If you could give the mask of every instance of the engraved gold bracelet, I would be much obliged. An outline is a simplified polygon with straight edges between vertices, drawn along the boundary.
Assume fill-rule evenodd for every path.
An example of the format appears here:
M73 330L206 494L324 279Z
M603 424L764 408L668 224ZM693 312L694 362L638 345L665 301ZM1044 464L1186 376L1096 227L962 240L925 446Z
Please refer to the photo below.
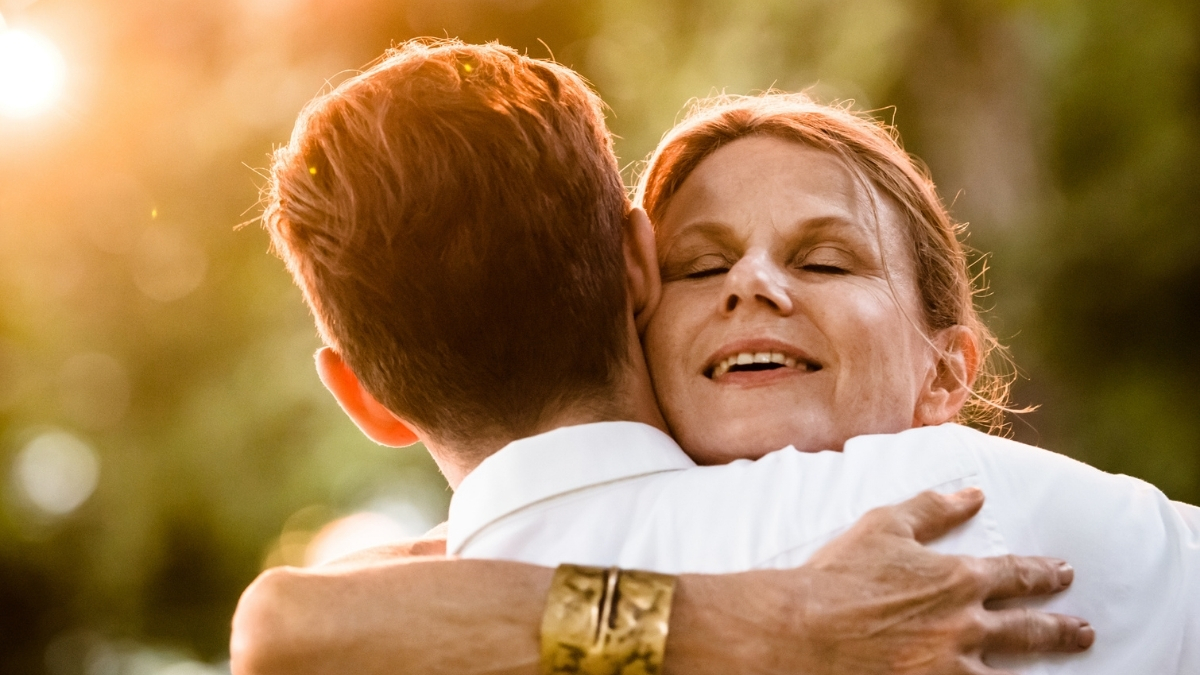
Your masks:
M648 572L561 565L556 571L551 585L541 631L540 675L656 675L661 674L675 580L674 576Z

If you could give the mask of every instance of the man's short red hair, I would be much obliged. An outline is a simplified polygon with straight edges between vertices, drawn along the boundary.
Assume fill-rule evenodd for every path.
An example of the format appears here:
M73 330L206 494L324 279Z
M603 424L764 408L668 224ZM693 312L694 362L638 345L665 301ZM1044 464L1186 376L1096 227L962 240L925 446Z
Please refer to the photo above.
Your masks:
M391 410L447 441L526 435L557 405L608 391L626 353L626 304L621 226L629 205L604 122L602 103L577 74L559 64L527 58L499 44L470 45L455 41L412 41L388 52L375 66L309 103L301 114L290 142L274 156L264 220L273 242L302 289L324 340L342 356L370 393Z

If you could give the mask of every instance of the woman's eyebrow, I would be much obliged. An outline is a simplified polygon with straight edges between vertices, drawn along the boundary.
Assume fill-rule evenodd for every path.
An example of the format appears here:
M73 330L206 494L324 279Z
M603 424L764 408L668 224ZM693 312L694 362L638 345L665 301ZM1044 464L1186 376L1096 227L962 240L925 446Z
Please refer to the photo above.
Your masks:
M719 221L694 221L680 227L662 242L659 248L664 255L672 251L681 240L690 240L697 239L725 246L735 246L738 242L738 238L729 226Z
M793 230L795 241L802 242L823 236L835 234L843 238L874 245L875 239L874 232L870 226L857 219L838 214L833 214L803 219L793 224Z
M840 244L870 259L877 257L878 246L875 238L868 228L857 219L833 214L802 219L793 224L793 232L787 237L786 252L787 256L795 256L812 247L824 243Z
M822 233L829 230L864 230L860 223L853 219L841 214L830 214L805 218L794 223L794 229L799 232L806 233L811 232Z

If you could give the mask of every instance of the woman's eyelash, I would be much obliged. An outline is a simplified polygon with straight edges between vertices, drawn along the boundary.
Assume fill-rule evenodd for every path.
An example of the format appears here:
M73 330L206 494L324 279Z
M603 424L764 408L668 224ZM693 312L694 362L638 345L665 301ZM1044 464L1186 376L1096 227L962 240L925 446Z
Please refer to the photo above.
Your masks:
M802 270L824 274L844 274L848 273L848 270L842 267L833 265L819 264L806 264L801 266Z
M727 272L729 268L723 267L714 267L710 268L702 269L686 273L684 276L689 279L698 279L713 276Z

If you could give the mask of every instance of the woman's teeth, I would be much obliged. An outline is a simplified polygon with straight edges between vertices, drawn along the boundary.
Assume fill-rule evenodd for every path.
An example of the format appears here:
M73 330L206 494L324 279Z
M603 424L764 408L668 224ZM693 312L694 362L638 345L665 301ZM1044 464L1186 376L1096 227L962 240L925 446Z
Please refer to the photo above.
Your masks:
M796 359L779 352L742 352L728 357L715 366L710 377L714 379L720 377L736 366L752 366L758 364L772 364L789 368L796 368L798 363ZM811 370L807 363L800 362L800 368Z

